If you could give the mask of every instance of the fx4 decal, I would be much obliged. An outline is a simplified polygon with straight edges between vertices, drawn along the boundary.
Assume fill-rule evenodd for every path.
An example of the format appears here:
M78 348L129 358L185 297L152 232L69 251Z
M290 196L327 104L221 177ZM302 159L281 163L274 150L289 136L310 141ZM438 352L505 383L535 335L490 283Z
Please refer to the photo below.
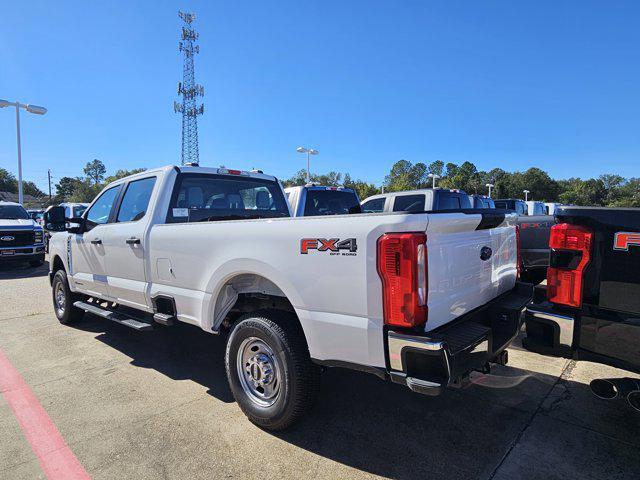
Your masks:
M322 238L303 238L300 242L300 254L308 254L310 250L316 250L320 252L330 252L330 255L356 255L357 249L357 245L355 237L342 240L338 238L332 238L328 239Z
M640 232L617 232L614 237L614 241L613 250L629 251L629 246L640 246Z

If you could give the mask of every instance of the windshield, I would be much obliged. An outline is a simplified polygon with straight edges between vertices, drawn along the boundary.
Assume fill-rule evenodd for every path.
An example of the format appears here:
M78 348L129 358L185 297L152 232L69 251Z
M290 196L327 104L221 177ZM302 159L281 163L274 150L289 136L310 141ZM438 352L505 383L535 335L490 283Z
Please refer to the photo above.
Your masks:
M309 189L307 192L304 216L336 215L340 214L361 213L361 209L359 201L355 192L347 190L323 190Z
M201 174L181 174L177 180L167 216L167 223L245 219L260 218L289 217L288 205L279 184L275 181L242 176Z
M23 207L19 205L0 205L0 219L23 219L28 220L31 218L27 211Z

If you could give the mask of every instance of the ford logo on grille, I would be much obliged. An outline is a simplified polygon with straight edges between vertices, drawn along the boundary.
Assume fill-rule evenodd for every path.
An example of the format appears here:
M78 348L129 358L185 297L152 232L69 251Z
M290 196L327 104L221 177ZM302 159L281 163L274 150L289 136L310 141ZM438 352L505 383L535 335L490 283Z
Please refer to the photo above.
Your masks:
M15 240L15 237L11 236L2 236L0 239L1 241L10 242Z

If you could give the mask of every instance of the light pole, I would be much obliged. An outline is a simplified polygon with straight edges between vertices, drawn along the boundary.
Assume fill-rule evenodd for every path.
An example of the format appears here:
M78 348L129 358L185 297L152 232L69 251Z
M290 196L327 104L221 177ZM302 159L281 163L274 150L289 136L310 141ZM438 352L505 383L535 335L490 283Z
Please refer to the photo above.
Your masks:
M21 107L29 112L40 115L44 115L47 111L47 109L43 107L29 104L22 104L19 102L11 102L4 100L0 100L0 108L12 106L16 107L16 121L17 143L18 165L18 195L19 203L23 204L23 191L22 172L21 149L20 124L20 117L19 113Z
M487 188L488 186L488 195L490 199L491 197L491 190L494 186L495 185L491 183L487 183L486 186Z
M428 177L432 179L432 188L435 189L436 179L441 178L440 175L434 174L435 173L430 173L429 172Z
M318 151L314 149L308 149L304 147L300 146L295 150L299 153L306 153L307 155L307 183L311 182L310 181L310 155L318 155Z
M528 194L531 192L527 190L523 190L523 192L525 195L525 201L528 201Z

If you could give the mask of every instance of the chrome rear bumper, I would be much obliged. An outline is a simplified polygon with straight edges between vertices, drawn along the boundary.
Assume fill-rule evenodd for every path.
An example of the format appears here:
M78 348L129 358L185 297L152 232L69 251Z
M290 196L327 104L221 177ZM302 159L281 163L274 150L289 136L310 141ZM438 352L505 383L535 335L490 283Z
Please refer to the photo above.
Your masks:
M389 375L394 382L406 385L412 390L427 395L438 395L447 387L461 383L473 371L487 371L487 364L506 358L502 352L517 335L523 322L522 313L532 297L533 287L529 284L518 284L512 291L453 323L430 332L423 336L400 331L391 330L387 332L388 364Z

